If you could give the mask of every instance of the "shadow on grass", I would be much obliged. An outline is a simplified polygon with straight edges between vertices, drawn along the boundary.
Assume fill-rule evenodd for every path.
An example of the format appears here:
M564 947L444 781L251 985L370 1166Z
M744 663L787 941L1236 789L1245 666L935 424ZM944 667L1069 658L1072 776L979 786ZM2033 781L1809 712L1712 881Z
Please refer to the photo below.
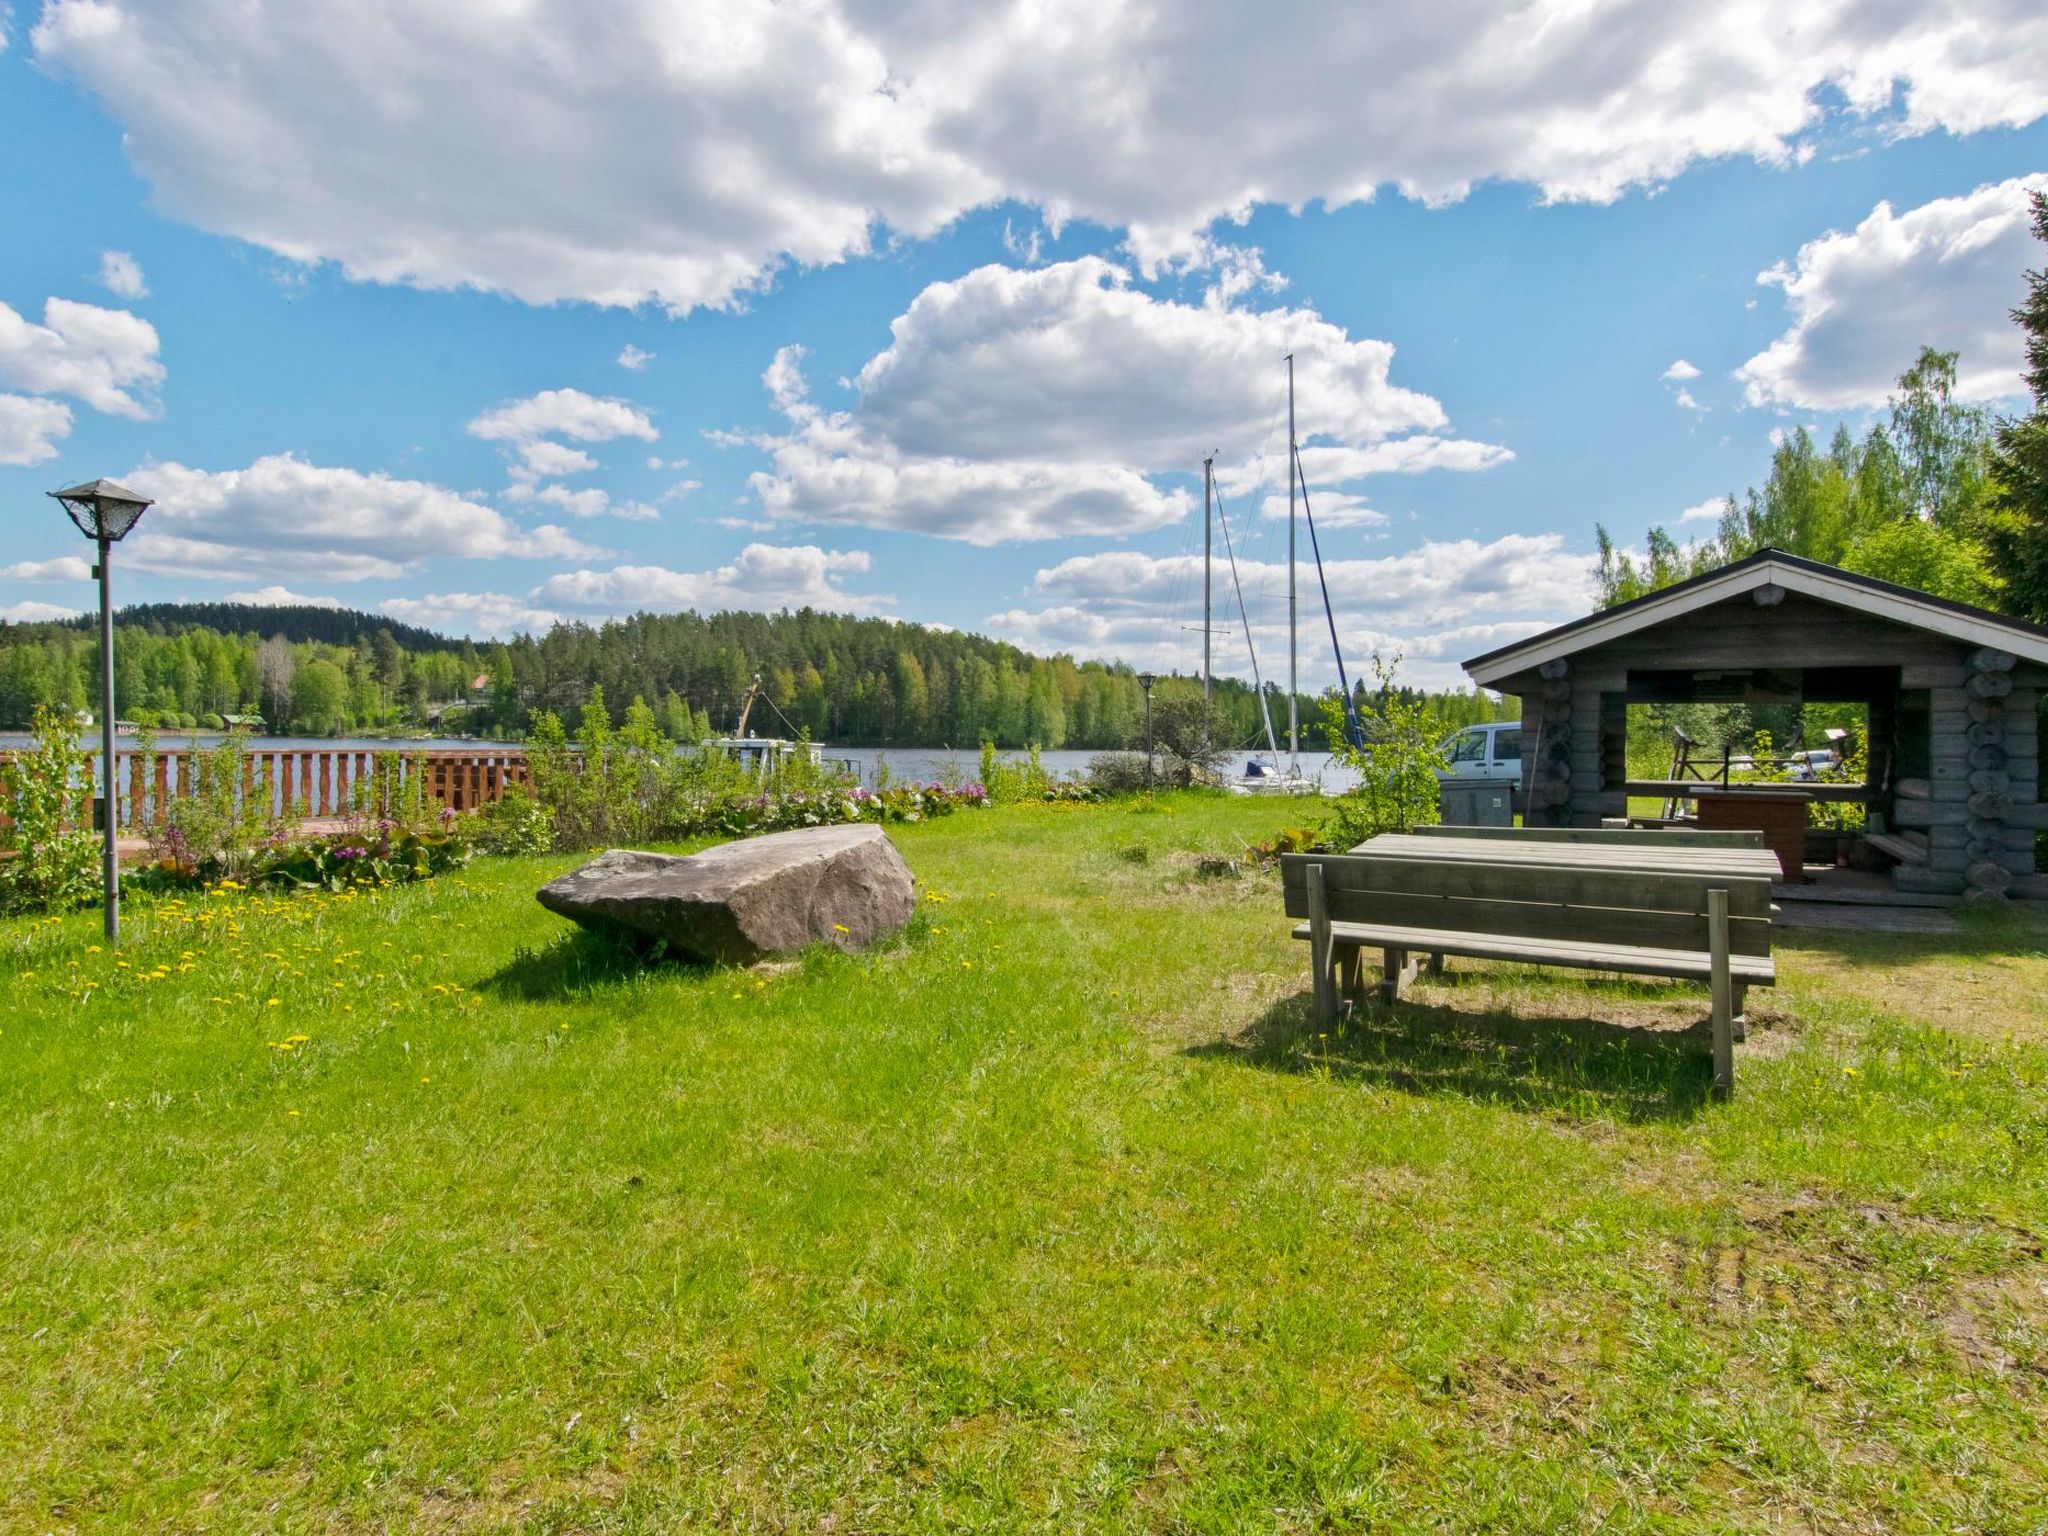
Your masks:
M695 974L711 969L707 964L673 953L661 954L579 929L564 934L539 949L522 948L506 966L480 983L480 990L521 1001L544 1001L578 997L634 981L650 974Z
M1682 1030L1635 1027L1589 1018L1527 1017L1404 1001L1390 1006L1372 1000L1359 1003L1327 1033L1316 1030L1310 996L1304 992L1276 1003L1238 1036L1189 1049L1192 1056L1231 1060L1266 1070L1330 1077L1423 1096L1456 1095L1470 1100L1574 1117L1611 1117L1633 1122L1682 1120L1694 1116L1709 1100L1712 1080L1707 1021Z

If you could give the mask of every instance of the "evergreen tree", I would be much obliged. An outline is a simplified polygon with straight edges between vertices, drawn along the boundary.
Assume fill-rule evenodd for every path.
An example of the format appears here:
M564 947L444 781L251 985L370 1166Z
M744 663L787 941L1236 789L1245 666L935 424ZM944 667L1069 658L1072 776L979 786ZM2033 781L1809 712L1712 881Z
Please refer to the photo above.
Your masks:
M2024 334L2026 362L2024 376L2034 403L2029 415L1999 422L1991 469L1994 485L1989 501L1986 541L2004 582L2004 606L2008 612L2038 623L2048 623L2048 270L2028 270L2026 302L2011 315ZM2033 230L2037 238L2048 244L2048 193L2031 193Z

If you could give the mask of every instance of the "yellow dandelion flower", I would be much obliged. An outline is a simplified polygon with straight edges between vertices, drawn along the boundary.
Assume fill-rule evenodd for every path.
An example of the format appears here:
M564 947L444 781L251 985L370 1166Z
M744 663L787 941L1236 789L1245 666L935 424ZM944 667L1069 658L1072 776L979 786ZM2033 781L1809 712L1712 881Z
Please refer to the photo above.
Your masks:
M845 924L835 923L832 926L833 931L840 934L849 934L850 930Z
M265 1007L276 1007L280 1006L280 998L272 997L265 1000Z

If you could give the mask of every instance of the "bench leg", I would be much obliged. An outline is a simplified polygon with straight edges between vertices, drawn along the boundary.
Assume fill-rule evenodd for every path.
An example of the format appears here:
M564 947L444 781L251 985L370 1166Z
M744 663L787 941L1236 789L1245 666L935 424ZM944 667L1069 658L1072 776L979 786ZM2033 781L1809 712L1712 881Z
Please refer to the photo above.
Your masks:
M1332 940L1325 888L1324 872L1320 864L1311 864L1305 872L1310 933L1309 940L1314 1018L1318 1028L1326 1028L1335 1021L1338 1011L1337 985L1333 967Z
M1345 998L1354 999L1360 996L1362 985L1362 955L1359 945L1345 945L1338 952L1339 992Z
M1439 978L1445 973L1446 957L1442 952L1433 952L1429 956L1423 973L1432 978Z
M1383 976L1381 991L1382 999L1390 1004L1398 1002L1407 984L1415 976L1415 965L1408 952L1400 949L1388 949L1383 951Z
M1733 1090L1734 991L1730 975L1728 896L1726 890L1712 889L1707 892L1712 1008L1712 1052L1715 1096L1729 1098Z
M1748 984L1736 981L1732 985L1731 1006L1733 1014L1732 1023L1733 1039L1737 1042L1746 1041L1746 999Z

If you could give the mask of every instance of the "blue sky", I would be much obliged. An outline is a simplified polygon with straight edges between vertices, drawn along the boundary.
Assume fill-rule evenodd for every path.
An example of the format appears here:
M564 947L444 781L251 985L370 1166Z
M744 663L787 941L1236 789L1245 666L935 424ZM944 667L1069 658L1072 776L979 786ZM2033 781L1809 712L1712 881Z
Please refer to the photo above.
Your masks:
M2048 170L2048 24L2028 6L1816 7L1797 36L1771 35L1752 5L1559 7L1528 37L1463 6L1397 7L1363 28L1346 8L1303 7L1288 36L1216 37L1243 18L1128 3L1079 10L1120 24L1031 39L1049 8L977 7L949 27L827 3L790 7L385 5L237 10L218 0L68 0L14 10L0 63L0 429L0 613L23 619L87 606L82 544L41 492L95 474L129 479L161 502L119 560L123 599L315 598L479 636L653 608L819 604L995 633L1036 649L1192 664L1201 454L1216 451L1268 676L1283 665L1284 524L1260 511L1277 478L1283 352L1299 352L1307 460L1346 651L1401 648L1412 676L1450 682L1460 658L1583 610L1595 522L1627 541L1762 477L1774 428L1865 417L1922 341L1961 348L1972 394L2011 404L2019 352L2005 314L2040 255L2025 232L2023 182ZM1304 682L1327 679L1319 616L1304 625Z

